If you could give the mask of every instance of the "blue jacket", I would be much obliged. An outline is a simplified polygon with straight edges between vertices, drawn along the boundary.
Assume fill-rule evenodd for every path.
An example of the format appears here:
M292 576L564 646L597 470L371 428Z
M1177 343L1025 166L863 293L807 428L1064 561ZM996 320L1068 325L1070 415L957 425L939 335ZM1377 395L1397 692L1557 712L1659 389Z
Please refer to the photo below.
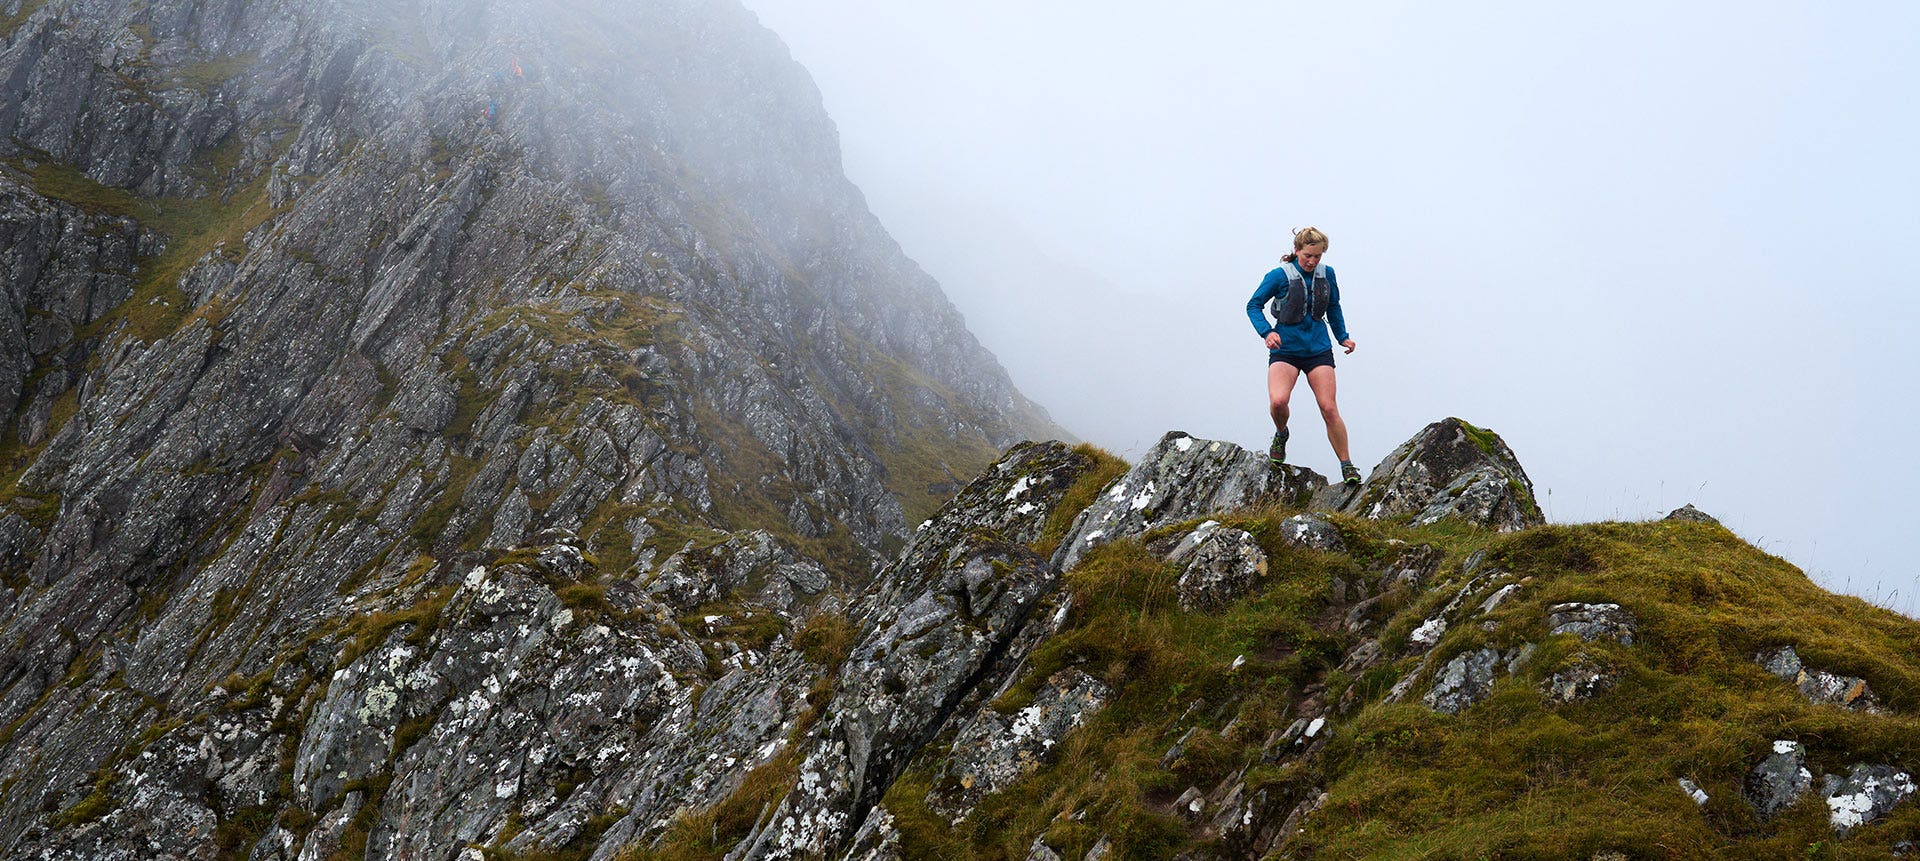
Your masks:
M1339 300L1339 291L1333 268L1323 263L1318 269L1323 271L1331 288L1324 321L1308 316L1298 324L1287 326L1275 326L1267 318L1263 306L1286 290L1289 282L1284 266L1268 272L1246 306L1248 316L1258 334L1264 339L1269 332L1278 331L1283 339L1282 347L1276 352L1283 355L1304 357L1330 352L1335 344L1349 339ZM1334 337L1330 340L1327 332L1330 324Z

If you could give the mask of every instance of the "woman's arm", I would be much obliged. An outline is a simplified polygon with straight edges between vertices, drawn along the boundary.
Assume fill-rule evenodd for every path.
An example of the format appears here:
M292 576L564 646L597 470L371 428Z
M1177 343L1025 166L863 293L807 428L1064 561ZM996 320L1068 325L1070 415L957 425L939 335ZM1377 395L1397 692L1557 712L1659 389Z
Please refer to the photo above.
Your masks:
M1267 274L1246 305L1247 314L1257 334L1264 338L1273 331L1273 327L1267 319L1263 309L1266 302L1272 299L1279 286L1286 283L1285 278L1276 278L1276 274L1281 270L1274 270Z
M1329 270L1329 284L1330 288L1327 318L1337 343L1345 347L1347 352L1351 353L1354 348L1345 324L1343 312L1340 305L1340 295L1337 282L1333 277L1333 273Z

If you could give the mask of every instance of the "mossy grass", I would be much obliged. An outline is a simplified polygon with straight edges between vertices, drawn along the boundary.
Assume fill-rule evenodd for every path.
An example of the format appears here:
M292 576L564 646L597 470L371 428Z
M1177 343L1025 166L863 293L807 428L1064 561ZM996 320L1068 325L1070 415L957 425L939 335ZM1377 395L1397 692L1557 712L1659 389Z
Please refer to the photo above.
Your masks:
M1285 547L1278 526L1292 510L1278 508L1218 518L1254 534L1270 557L1268 578L1251 596L1216 613L1184 613L1174 600L1177 571L1132 539L1100 547L1064 577L1073 602L1064 631L1042 645L1004 699L1025 702L1053 672L1074 667L1112 685L1113 701L1065 739L1050 764L985 801L955 829L923 801L937 781L937 753L924 753L883 802L899 821L908 858L1021 858L1038 835L1066 857L1076 857L1105 835L1116 857L1165 857L1208 844L1209 834L1172 815L1170 802L1190 785L1207 791L1235 773L1248 787L1295 799L1320 786L1331 796L1280 851L1321 858L1584 858L1605 850L1637 857L1884 857L1893 841L1920 837L1920 806L1909 801L1884 820L1836 841L1817 793L1772 821L1760 821L1741 796L1745 775L1778 738L1800 740L1818 773L1843 773L1856 762L1920 768L1920 623L1815 586L1803 573L1714 525L1658 522L1551 526L1502 535L1448 522L1420 528L1335 517L1351 553L1322 553ZM1395 680L1423 671L1420 656L1406 656L1354 674L1333 668L1360 639L1335 623L1346 607L1331 597L1332 581L1376 576L1399 555L1423 543L1440 551L1443 562L1424 590L1403 589L1381 596L1381 639L1391 655L1402 653L1406 632L1433 614L1470 578L1461 563L1478 553L1481 589L1518 582L1521 589L1488 616L1494 629L1458 624L1433 651L1432 666L1471 647L1537 645L1528 663L1496 683L1491 697L1453 717L1419 705L1420 683L1405 703L1380 702ZM1810 702L1753 663L1755 653L1793 644L1811 666L1864 677L1892 714L1864 714ZM1322 756L1277 764L1261 761L1265 741L1288 724L1314 684L1329 704L1352 691L1355 709L1334 715ZM1565 601L1618 602L1639 621L1633 646L1546 633L1546 607ZM1588 701L1556 706L1540 690L1544 677L1576 661L1617 672L1614 688ZM1683 776L1703 786L1711 800L1699 808L1676 785ZM1183 752L1162 764L1162 756L1191 728Z
M1071 526L1074 519L1096 499L1098 493L1113 481L1126 473L1130 466L1125 461L1105 450L1084 442L1075 446L1073 451L1092 460L1092 468L1082 474L1066 492L1050 513L1041 535L1030 548L1041 556L1051 557Z
M47 0L20 0L18 8L11 15L0 16L0 40L11 36L35 12L46 5Z

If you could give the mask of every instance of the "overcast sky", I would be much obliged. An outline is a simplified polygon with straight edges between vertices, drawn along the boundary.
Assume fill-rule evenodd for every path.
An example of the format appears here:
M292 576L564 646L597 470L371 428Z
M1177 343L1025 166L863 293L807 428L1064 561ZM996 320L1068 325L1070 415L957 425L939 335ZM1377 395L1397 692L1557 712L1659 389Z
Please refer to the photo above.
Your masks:
M1301 224L1325 229L1357 353L1339 358L1340 399L1363 470L1428 422L1452 414L1499 431L1521 457L1553 521L1652 518L1690 501L1827 585L1912 614L1920 604L1913 529L1920 357L1911 329L1919 318L1920 3L1198 3L744 0L813 74L841 134L848 172L909 254L931 272L1022 388L1068 429L1131 459L1168 429L1265 446L1264 353L1243 306ZM1328 474L1336 465L1303 382L1295 408L1293 459Z

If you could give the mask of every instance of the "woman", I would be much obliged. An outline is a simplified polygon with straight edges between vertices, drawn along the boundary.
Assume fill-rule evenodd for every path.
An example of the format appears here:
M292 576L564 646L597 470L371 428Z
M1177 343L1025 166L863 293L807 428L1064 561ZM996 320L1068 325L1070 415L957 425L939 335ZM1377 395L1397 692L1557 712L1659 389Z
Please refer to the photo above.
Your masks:
M1269 272L1246 305L1248 317L1269 348L1268 382L1271 416L1277 429L1270 447L1270 460L1276 466L1285 462L1290 398L1300 374L1304 373L1317 401L1332 446L1340 461L1343 482L1357 486L1362 478L1350 458L1347 429L1337 409L1333 346L1336 340L1349 355L1357 346L1348 335L1340 305L1338 285L1331 267L1320 264L1329 243L1325 234L1311 226L1294 231L1293 252L1283 257L1283 265ZM1274 320L1270 325L1263 311L1263 306L1271 302ZM1328 336L1329 323L1334 337Z

